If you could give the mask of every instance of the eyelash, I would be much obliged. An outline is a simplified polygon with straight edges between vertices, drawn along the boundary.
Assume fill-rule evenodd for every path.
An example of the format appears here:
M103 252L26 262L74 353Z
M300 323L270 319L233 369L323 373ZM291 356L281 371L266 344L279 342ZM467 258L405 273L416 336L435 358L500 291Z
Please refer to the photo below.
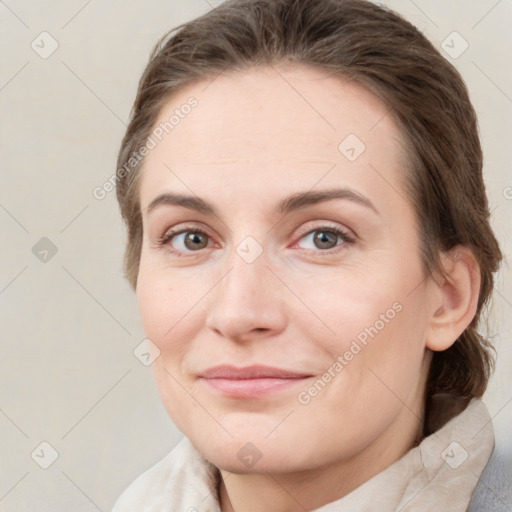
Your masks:
M336 226L323 225L305 232L298 237L297 241L301 240L312 233L325 231L334 233L342 239L343 242L330 249L323 250L321 249L302 249L308 253L312 252L317 253L323 253L327 255L339 252L345 245L355 243L355 239L344 230ZM183 233L196 233L211 238L204 230L190 227L185 227L178 230L170 230L156 240L156 243L158 247L168 246L169 251L179 257L183 256L182 252L172 248L168 243L176 236ZM186 251L191 254L195 252L199 253L201 250L196 251Z

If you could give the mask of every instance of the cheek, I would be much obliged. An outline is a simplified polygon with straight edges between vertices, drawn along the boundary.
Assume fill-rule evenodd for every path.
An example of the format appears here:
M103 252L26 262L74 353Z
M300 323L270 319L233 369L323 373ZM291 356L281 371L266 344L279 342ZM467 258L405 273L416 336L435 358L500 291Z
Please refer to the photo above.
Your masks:
M146 272L144 268L140 270L137 291L137 297L139 312L146 336L158 347L160 354L155 360L152 365L155 382L163 404L169 415L180 430L189 430L187 419L194 404L187 392L190 385L182 371L183 361L190 347L190 342L195 336L193 329L197 322L197 315L201 313L198 304L199 289L196 293L181 293L182 285L175 275L171 278L167 273L159 271Z
M313 315L295 314L296 321L300 322L302 331L313 334L312 325L323 325L323 334L319 336L309 336L316 345L326 351L332 364L342 355L345 376L337 381L344 381L344 385L368 387L376 391L380 386L386 394L385 383L401 397L418 379L424 352L427 324L425 296L420 285L414 292L415 283L420 283L423 276L420 262L411 261L407 264L399 264L398 258L395 263L383 260L381 266L376 265L359 268L342 269L316 276L315 280L302 280L295 283L298 295L306 298L307 304ZM379 382L380 376L385 382Z
M172 303L168 288L163 281L159 281L144 274L139 274L137 293L137 299L139 312L144 328L147 337L159 346L160 350L163 350L162 343L166 332L172 326L172 322L175 312L171 307Z
M152 365L155 379L164 406L179 428L185 416L183 410L192 406L186 390L190 389L192 382L186 370L187 355L194 352L194 343L204 323L207 301L205 297L209 288L207 280L199 279L195 276L188 277L178 272L173 272L158 265L141 264L138 280L137 293L138 308L146 336L158 347L160 354Z
M421 296L410 296L402 299L401 304L401 310L391 322L383 329L378 343L370 354L369 368L373 370L378 385L385 388L390 393L405 401L410 392L422 381L422 365L425 355L425 346L428 327L427 317L425 313L426 305Z
M158 345L161 351L165 352L172 341L182 339L177 334L185 328L189 328L195 324L191 320L201 312L201 298L205 292L204 287L198 279L185 279L177 272L172 272L159 265L142 259L138 277L137 294L138 309L147 336Z
M289 279L297 296L303 299L304 304L298 304L294 317L307 331L308 325L324 325L323 343L327 343L333 350L343 349L345 345L355 338L364 343L369 331L375 332L375 324L379 332L383 330L394 321L403 298L400 283L393 279L389 270L381 275L368 268L349 268L329 269L329 272L318 273L310 278L297 280ZM300 307L303 312L298 315Z

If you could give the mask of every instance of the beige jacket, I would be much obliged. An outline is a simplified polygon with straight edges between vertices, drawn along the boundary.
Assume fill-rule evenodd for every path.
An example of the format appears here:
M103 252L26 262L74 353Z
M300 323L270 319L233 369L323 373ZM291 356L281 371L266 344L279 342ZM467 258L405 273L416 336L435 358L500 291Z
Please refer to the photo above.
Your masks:
M494 447L494 436L492 422L487 409L482 401L473 399L464 410L389 467L341 499L318 508L315 512L414 512L462 512L467 510L470 499L479 477L487 463ZM217 494L218 470L200 455L188 439L184 438L167 456L136 479L117 500L112 512L220 512Z

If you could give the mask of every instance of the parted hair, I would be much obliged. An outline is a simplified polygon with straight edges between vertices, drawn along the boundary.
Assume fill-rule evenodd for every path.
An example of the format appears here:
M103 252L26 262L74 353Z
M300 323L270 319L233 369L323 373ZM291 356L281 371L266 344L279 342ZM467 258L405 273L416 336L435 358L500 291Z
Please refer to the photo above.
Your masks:
M492 344L477 330L482 313L489 301L502 254L489 222L490 215L482 172L483 160L476 115L464 81L453 65L449 63L419 30L395 12L365 0L227 0L202 16L176 27L160 39L140 80L129 123L119 151L117 164L116 193L128 235L124 264L125 277L136 288L143 233L138 184L144 159L127 167L129 161L150 136L161 108L177 90L194 82L214 79L220 73L285 62L294 62L319 67L361 84L383 100L398 125L407 149L407 166L404 170L407 194L418 218L422 258L426 276L441 268L440 253L461 244L471 249L479 265L481 281L477 312L471 323L448 350L433 353L426 391L426 403L436 395L457 395L467 400L483 396L494 362Z

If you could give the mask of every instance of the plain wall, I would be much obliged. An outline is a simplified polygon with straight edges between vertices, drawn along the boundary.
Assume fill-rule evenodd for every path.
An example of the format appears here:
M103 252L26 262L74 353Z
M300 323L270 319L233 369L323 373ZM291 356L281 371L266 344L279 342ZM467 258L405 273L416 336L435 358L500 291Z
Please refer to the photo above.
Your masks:
M93 196L93 190L107 181L115 171L115 159L139 80L154 42L167 30L210 9L214 2L205 0L133 1L109 0L40 2L25 0L0 1L0 45L2 52L0 71L0 224L1 228L0 303L2 332L0 370L0 512L109 511L118 495L134 478L165 455L182 438L161 405L150 367L144 366L132 353L144 337L133 292L121 275L125 235L113 191L100 201ZM383 2L416 24L439 48L449 35L456 51L463 42L450 36L456 30L470 46L458 58L449 57L467 81L479 118L485 157L485 175L492 212L492 222L507 258L511 253L512 177L510 162L512 102L512 82L510 73L512 2L492 0L391 0ZM510 269L505 265L499 275L490 329L499 353L497 370L485 398L494 422L498 442L512 444L508 433L512 420L512 353L510 339L512 320L512 282ZM54 449L59 457L46 470L39 466L50 463ZM54 44L59 47L44 59Z

